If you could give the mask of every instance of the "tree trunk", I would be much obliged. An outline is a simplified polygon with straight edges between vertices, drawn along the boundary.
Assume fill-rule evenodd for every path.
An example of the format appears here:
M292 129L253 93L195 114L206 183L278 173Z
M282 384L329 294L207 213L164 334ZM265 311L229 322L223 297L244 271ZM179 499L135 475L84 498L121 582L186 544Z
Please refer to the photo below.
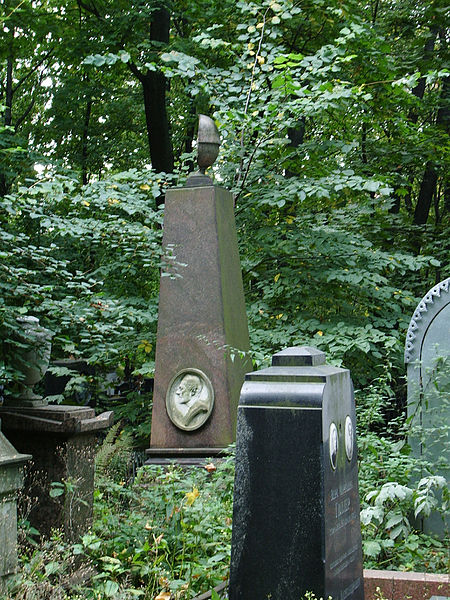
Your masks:
M147 74L143 75L141 81L143 89L145 112L150 155L152 166L156 172L165 172L169 173L173 172L174 163L172 145L166 106L166 80L163 74L158 72L149 71Z
M13 94L12 81L13 63L13 59L10 55L7 59L6 85L5 107L4 118L4 126L12 126L12 108Z
M151 162L155 171L171 173L174 167L173 151L166 105L166 79L163 73L156 71L147 71L146 75L141 73L139 78L142 84L143 91L147 130ZM166 44L169 42L170 15L167 9L162 8L153 13L153 19L150 30L150 41Z
M10 55L7 59L6 72L5 95L5 109L3 117L4 125L8 127L12 125L12 109L13 91L12 84L13 64L13 60ZM0 197L3 197L10 192L10 184L6 173L3 168L0 172Z
M89 97L87 102L81 142L81 156L82 178L82 182L85 186L88 182L88 169L87 165L88 155L88 142L89 126L91 115L93 102L91 97Z
M287 134L290 141L289 140L288 148L297 148L303 144L305 132L306 125L305 118L301 118L299 124L294 128L288 128ZM285 177L290 178L295 176L299 174L285 168Z
M423 61L429 61L433 53L438 32L438 27L430 27L430 35L425 43L423 53ZM422 76L418 81L417 85L412 89L412 93L419 99L422 100L424 95L426 84L426 77ZM399 195L394 192L394 202L389 211L391 214L398 214L400 210L401 199ZM416 124L418 119L418 114L415 110L411 109L408 114L408 118L412 123ZM412 178L410 177L410 182L408 192L405 201L406 204L411 203L411 196ZM399 173L401 173L403 169L402 164L395 170Z
M414 214L413 223L417 225L423 225L427 222L431 205L436 188L438 177L437 171L433 161L428 161L426 165L420 188L419 194ZM450 88L450 84L447 77L444 81L440 101L440 107L437 113L436 120L436 125L440 128L442 127L444 131L448 130L450 113L447 102Z
M418 198L414 214L413 224L422 225L426 223L428 218L429 212L434 194L436 189L437 179L437 173L432 162L428 161L426 165L425 170L421 184Z

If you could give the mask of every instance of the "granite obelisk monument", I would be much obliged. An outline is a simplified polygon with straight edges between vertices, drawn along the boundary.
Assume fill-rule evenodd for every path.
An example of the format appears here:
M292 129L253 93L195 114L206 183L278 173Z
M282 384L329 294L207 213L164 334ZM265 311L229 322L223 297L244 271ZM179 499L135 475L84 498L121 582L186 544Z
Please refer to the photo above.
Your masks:
M188 462L206 456L214 456L235 439L237 405L245 373L251 369L251 363L245 354L249 347L248 329L235 223L233 198L230 192L215 185L205 173L206 168L212 165L218 154L220 139L215 123L209 117L199 115L198 162L200 171L190 176L185 187L170 190L166 193L163 242L167 266L161 273L151 437L148 462L163 462L175 459L181 462Z

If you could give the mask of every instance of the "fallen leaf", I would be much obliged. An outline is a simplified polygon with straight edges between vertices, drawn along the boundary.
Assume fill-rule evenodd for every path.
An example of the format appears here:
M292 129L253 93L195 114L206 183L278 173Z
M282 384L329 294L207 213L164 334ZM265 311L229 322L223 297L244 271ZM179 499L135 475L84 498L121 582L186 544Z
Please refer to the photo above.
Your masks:
M199 495L199 492L197 488L195 486L192 491L193 492L187 492L185 496L187 500L187 505L190 506L194 503L196 499Z

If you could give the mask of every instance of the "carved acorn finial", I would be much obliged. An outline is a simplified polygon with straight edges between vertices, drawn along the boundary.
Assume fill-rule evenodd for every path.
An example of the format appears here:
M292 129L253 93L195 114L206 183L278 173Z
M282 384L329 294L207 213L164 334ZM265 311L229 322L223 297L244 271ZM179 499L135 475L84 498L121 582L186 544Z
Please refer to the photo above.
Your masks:
M197 155L197 162L199 166L199 172L191 174L186 183L187 187L192 187L213 185L212 180L204 174L208 167L213 165L218 155L220 146L220 136L217 128L213 120L208 116L200 114L199 119L197 146L198 150Z
M198 137L198 154L197 161L201 172L205 174L205 170L215 162L219 152L220 142L220 138L218 130L213 120L208 116L200 114L199 116Z

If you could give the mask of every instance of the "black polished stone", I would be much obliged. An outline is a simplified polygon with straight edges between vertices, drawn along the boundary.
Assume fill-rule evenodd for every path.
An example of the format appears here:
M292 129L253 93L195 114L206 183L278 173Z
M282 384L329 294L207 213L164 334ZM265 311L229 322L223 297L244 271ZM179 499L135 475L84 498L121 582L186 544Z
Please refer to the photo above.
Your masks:
M308 591L314 592L318 598L331 596L334 600L363 600L362 558L358 492L356 440L353 434L349 461L345 447L345 423L348 415L355 432L355 413L350 371L323 364L325 355L314 348L292 348L274 356L271 368L248 374L241 393L238 414L232 548L229 593L230 600L298 600ZM333 422L336 426L338 449L336 456L330 457L330 426ZM337 469L332 468L332 457Z

